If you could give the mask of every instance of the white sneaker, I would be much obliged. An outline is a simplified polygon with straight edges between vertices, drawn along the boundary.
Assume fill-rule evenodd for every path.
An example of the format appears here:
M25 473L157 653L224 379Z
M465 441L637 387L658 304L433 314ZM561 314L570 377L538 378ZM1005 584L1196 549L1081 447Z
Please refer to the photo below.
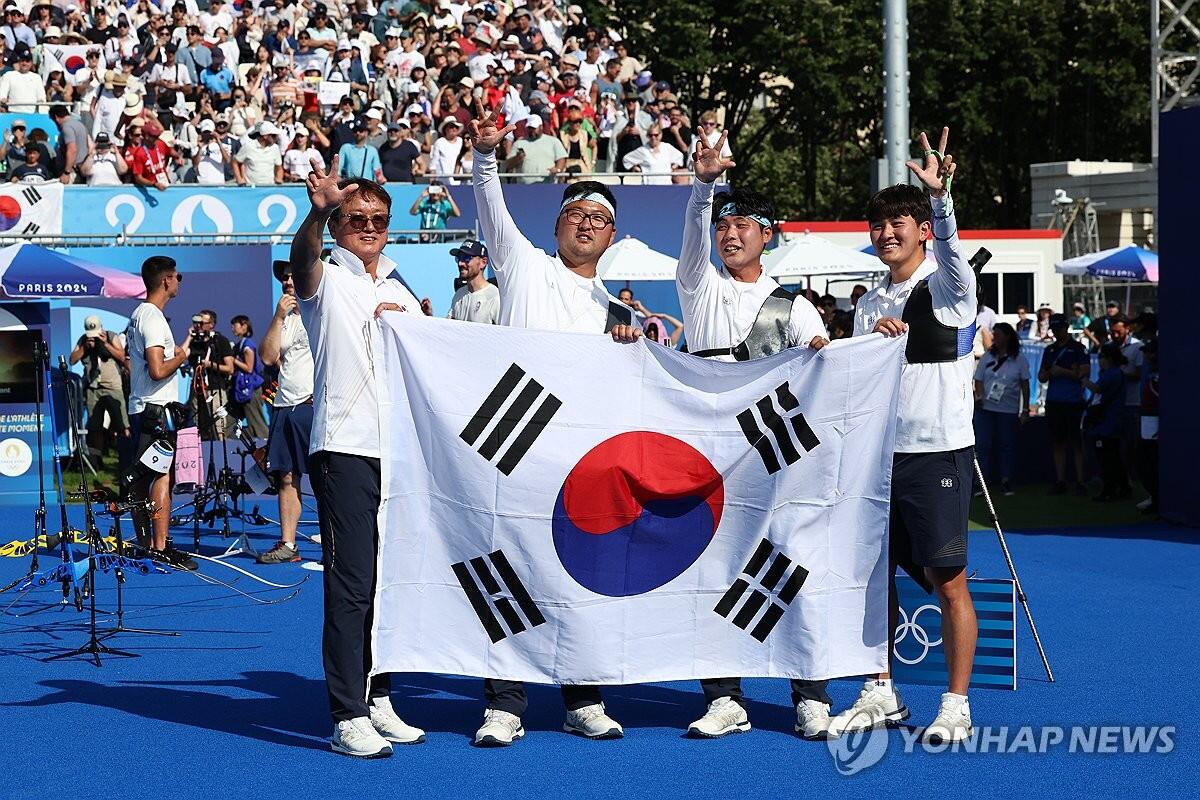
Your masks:
M487 709L484 713L484 722L475 735L474 744L478 746L487 747L507 746L525 736L525 731L519 717L511 713L496 709Z
M404 722L395 712L390 702L390 698L385 696L371 699L369 722L382 737L391 742L401 744L412 744L423 743L426 739L425 732Z
M563 727L564 732L576 734L591 739L613 739L623 737L623 730L622 726L606 714L603 703L598 703L568 712Z
M908 718L910 714L903 702L900 692L894 685L892 694L888 695L879 690L875 680L866 680L859 697L851 707L831 719L827 730L830 737L837 737L844 733L862 731L897 723Z
M968 699L963 696L947 692L943 694L939 711L933 722L924 731L922 741L934 745L965 740L972 736L972 723Z
M803 738L808 740L823 739L827 737L830 723L830 706L816 700L804 699L796 707L796 722L794 730Z
M368 717L358 717L350 720L344 720L336 723L331 741L331 749L337 753L362 758L381 758L391 756L393 751L391 745L377 731Z
M751 727L746 710L730 697L721 697L711 702L704 716L690 724L687 732L689 736L701 738L719 738L729 734L751 731Z
M1146 510L1152 505L1153 501L1153 497L1148 497L1136 504L1136 508L1139 510Z

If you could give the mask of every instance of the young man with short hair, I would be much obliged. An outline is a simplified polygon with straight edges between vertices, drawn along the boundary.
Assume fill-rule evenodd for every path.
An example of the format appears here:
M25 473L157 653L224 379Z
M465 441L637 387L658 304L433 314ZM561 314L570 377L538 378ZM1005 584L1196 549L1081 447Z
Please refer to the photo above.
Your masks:
M173 444L177 421L170 407L178 405L178 370L187 360L191 343L191 333L178 347L164 315L166 305L177 296L183 276L177 271L175 260L165 256L152 256L143 263L141 271L147 299L135 309L125 332L126 348L130 371L130 394L129 398L130 430L137 439L134 460L138 460L157 442L165 439ZM143 479L123 488L131 498L149 500L155 506L148 523L149 535L143 535L148 522L142 514L135 514L140 541L149 546L151 557L179 569L194 570L198 567L189 554L175 548L169 537L171 477L169 473L153 474L147 486Z
M300 561L296 542L297 528L301 513L300 487L303 475L309 472L307 466L313 415L314 364L307 333L300 315L290 261L273 261L273 274L282 286L283 292L270 325L261 342L260 355L265 365L279 367L278 387L273 401L267 456L268 471L277 475L281 539L269 550L258 557L258 563L270 564Z
M768 198L753 190L739 189L714 195L716 179L735 162L723 154L728 134L722 134L713 146L697 136L693 161L696 178L687 207L676 284L691 354L720 361L746 361L764 357L794 346L819 349L827 343L825 326L811 302L784 289L762 269L761 254L775 234L775 208ZM700 681L708 707L704 716L690 724L687 734L701 738L714 738L751 730L739 677L724 677ZM791 680L792 703L796 710L795 731L808 739L823 736L828 722L830 702L825 681ZM710 262L711 240L710 225L715 227L720 267Z
M311 208L292 241L290 264L303 320L314 358L314 402L309 463L320 523L324 566L324 620L322 653L334 730L331 745L336 753L365 758L390 756L393 743L410 744L425 741L424 731L406 724L393 710L390 700L390 676L381 673L370 678L373 599L379 541L378 515L381 498L381 440L377 367L383 360L383 344L375 320L386 311L422 314L418 300L392 274L397 264L383 254L391 216L391 197L377 184L362 178L338 180L338 156L334 157L327 173L315 165L306 182ZM323 230L327 227L336 242L327 260L322 258Z
M501 302L499 324L540 330L611 334L615 341L632 342L641 335L631 309L610 295L597 273L598 260L615 239L616 201L608 187L590 180L567 186L554 227L558 248L554 256L539 249L519 230L506 207L498 173L496 147L515 127L513 123L498 129L493 115L477 104L479 118L470 123L473 146L473 183L481 230L486 241L499 286ZM527 696L522 682L487 678L483 686L487 707L474 743L483 746L505 746L525 736L520 717L527 707ZM623 728L606 713L599 686L561 686L567 714L563 730L592 739L607 739L623 737Z
M924 163L907 162L922 187L903 184L885 188L872 197L867 208L871 242L890 275L858 301L853 334L908 335L902 372L892 476L889 538L892 579L889 595L888 653L890 661L898 612L893 570L900 565L922 585L933 589L939 602L949 684L934 722L924 730L924 740L934 743L967 739L973 730L967 696L977 637L976 615L966 580L968 516L974 476L973 385L974 360L972 350L977 314L976 275L961 250L949 187L956 165L946 151L949 129L943 128L939 150L931 149L925 132L920 134ZM887 670L867 681L853 706L829 722L830 736L899 722L910 715ZM936 262L925 261L925 247L932 240Z

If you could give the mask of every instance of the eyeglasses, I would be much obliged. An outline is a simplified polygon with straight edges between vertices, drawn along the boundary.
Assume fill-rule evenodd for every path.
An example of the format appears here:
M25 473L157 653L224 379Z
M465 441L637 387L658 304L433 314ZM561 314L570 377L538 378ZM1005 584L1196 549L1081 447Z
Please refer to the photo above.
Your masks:
M383 214L377 214L368 216L361 214L350 214L344 218L344 224L352 230L358 232L364 231L369 220L374 230L386 231L390 222L391 216Z
M182 273L176 272L173 276L177 283L182 283L184 276Z
M601 213L593 213L589 214L579 209L571 209L565 212L564 216L567 222L573 225L580 226L586 218L590 223L591 227L598 230L602 230L613 224L613 220Z

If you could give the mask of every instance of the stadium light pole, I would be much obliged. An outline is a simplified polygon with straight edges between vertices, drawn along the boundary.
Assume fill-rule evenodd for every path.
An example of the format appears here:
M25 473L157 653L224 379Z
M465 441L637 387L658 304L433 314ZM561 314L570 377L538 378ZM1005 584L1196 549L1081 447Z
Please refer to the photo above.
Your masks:
M883 54L884 76L884 154L887 186L908 182L906 163L909 159L910 133L908 81L907 0L883 0L883 25L884 45Z

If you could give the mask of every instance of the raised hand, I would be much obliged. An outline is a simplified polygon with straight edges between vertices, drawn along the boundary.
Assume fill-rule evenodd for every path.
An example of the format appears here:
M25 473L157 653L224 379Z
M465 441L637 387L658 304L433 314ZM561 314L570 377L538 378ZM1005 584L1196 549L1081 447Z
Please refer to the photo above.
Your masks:
M923 165L915 160L908 161L907 166L926 188L931 195L940 197L948 191L956 168L953 157L946 153L949 131L949 127L943 127L937 151L931 148L926 134L923 130L918 137L924 154Z
M705 183L712 183L727 169L737 165L731 158L722 158L721 153L725 145L728 135L728 131L723 131L718 141L714 147L709 147L703 134L697 134L696 139L696 147L693 159L693 168L697 179Z
M339 188L338 167L339 156L333 155L328 172L323 172L315 158L311 161L312 171L306 180L306 185L309 197L313 210L317 212L331 212L342 204L353 193L359 189L357 185L349 185L345 189Z
M477 97L475 105L476 118L470 121L468 128L468 138L472 140L474 149L482 153L488 153L494 151L507 134L515 130L515 125L510 123L503 128L497 128L495 113L485 110L481 99Z

